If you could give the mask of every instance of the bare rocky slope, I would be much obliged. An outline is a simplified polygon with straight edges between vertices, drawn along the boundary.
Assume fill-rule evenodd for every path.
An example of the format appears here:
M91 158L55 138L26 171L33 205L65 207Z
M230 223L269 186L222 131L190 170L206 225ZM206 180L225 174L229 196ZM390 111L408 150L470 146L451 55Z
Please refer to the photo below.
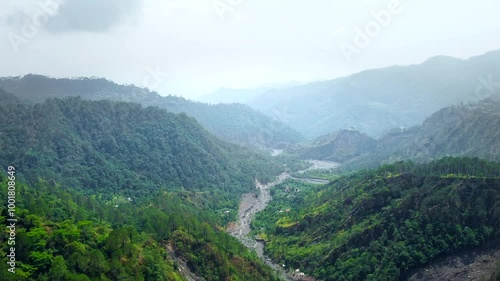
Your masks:
M458 254L443 258L427 266L416 271L407 281L440 281L444 280L463 281L494 281L499 280L498 272L500 272L500 240L495 240L487 243L478 248L472 250L468 250Z

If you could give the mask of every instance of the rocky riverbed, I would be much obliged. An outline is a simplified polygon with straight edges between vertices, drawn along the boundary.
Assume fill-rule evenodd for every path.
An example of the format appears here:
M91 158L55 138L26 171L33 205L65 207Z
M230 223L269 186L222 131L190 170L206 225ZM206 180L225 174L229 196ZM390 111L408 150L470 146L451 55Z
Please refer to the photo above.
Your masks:
M293 273L289 273L287 268L277 264L273 263L271 259L264 255L264 243L255 240L255 238L249 236L251 222L257 212L264 210L271 198L270 191L271 188L281 183L290 177L289 173L284 173L279 175L276 181L268 184L262 184L256 180L256 187L260 192L258 196L253 193L243 195L238 212L238 221L228 227L228 232L242 242L247 247L256 251L257 255L269 266L275 270L279 271L281 276L284 280L291 281L305 280L310 281L316 280L314 278L306 276L299 276Z

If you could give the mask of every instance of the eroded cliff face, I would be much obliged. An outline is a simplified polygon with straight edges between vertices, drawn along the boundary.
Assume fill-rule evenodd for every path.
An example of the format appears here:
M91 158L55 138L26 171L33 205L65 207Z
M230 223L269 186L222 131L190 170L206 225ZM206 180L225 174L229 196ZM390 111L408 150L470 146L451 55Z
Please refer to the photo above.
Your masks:
M491 241L476 249L465 251L461 253L441 259L427 266L416 271L407 281L467 281L473 280L482 281L497 281L500 276L498 276L500 268L500 240Z

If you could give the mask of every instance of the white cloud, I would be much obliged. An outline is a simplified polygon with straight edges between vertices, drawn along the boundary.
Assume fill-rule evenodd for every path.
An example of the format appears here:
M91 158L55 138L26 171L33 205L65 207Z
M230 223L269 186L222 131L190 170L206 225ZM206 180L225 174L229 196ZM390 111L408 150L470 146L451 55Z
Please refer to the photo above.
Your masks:
M74 6L55 18L53 22L67 18L81 8L82 16L66 26L53 24L41 30L37 36L21 47L19 53L14 53L5 35L18 27L6 24L6 16L18 13L30 14L33 1L0 1L0 46L0 76L6 76L33 73L47 74L53 76L103 76L121 83L142 84L148 68L158 66L170 74L158 88L163 94L174 93L192 97L222 87L250 87L273 82L302 81L320 78L332 78L369 68L398 64L418 63L431 56L443 54L461 57L467 57L500 48L500 42L496 35L500 27L500 19L496 13L500 8L500 2L483 0L472 3L447 0L438 2L401 0L406 10L351 64L347 64L338 47L343 40L352 40L354 27L363 25L372 18L371 11L385 7L389 0L357 2L322 0L315 1L293 0L243 0L222 22L212 7L213 0L147 0L108 1L110 6L99 13L83 4L84 0L71 0ZM93 15L99 18L91 23L87 22Z

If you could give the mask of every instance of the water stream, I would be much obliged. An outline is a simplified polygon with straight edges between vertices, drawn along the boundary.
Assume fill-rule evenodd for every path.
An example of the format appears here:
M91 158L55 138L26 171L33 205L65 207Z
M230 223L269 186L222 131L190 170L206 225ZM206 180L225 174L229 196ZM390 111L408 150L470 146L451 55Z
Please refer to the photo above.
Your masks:
M238 239L247 247L256 251L257 255L269 266L280 273L281 278L287 281L310 280L315 280L314 278L306 276L298 276L300 275L289 272L295 272L285 265L280 265L273 263L271 259L264 254L264 242L256 241L254 237L249 236L251 222L257 212L264 210L271 199L270 189L289 178L315 184L325 184L329 182L326 180L310 178L295 178L287 173L282 173L275 181L267 184L262 184L256 180L256 188L260 191L258 196L252 193L243 195L238 212L238 221L228 228L229 233ZM337 163L313 160L315 161L309 161L314 165L306 170L319 169L330 169L338 167Z

